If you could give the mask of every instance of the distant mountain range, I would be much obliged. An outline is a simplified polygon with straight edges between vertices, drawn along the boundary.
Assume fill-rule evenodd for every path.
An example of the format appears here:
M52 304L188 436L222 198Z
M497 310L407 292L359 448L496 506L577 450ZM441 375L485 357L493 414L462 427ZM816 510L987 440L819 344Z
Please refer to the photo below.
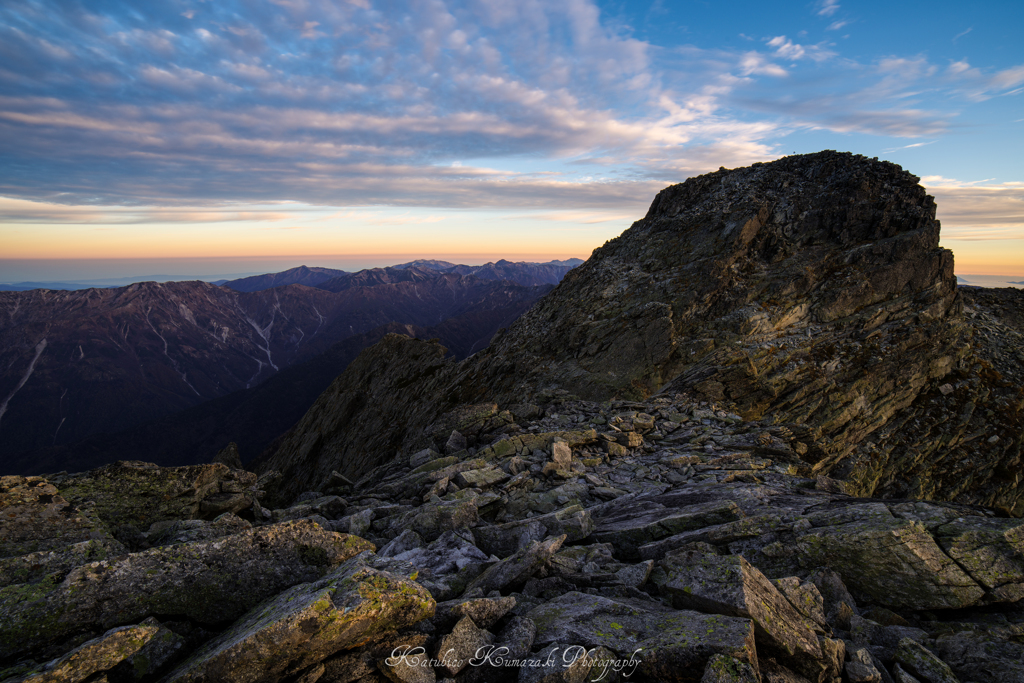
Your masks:
M330 351L332 360L321 361L324 376L311 384L302 379L298 392L312 400L364 345L375 342L390 325L408 326L417 333L440 337L461 357L484 347L499 327L508 324L551 286L534 282L568 272L569 266L554 264L514 264L504 261L477 267L444 264L444 272L412 264L349 273L332 269L299 267L280 273L244 278L219 286L202 282L139 283L120 288L55 291L0 292L0 376L0 450L8 473L45 461L61 464L47 455L94 435L122 432L233 393L253 388L282 370ZM345 339L356 339L343 349L331 349ZM456 271L479 269L487 278ZM192 454L180 451L177 461L190 460ZM453 318L443 331L437 327Z

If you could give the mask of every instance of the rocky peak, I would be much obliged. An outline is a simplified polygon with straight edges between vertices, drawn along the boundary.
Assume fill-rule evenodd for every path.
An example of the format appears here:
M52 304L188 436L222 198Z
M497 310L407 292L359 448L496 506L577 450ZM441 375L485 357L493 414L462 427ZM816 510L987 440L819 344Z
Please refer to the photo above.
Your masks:
M353 371L340 376L330 391L341 403L324 399L282 442L265 466L296 473L295 486L313 486L332 469L354 478L399 452L426 446L425 429L441 414L465 403L546 404L556 397L600 401L682 394L721 405L746 419L793 425L802 432L802 457L816 472L848 480L858 494L958 500L1022 511L1019 481L1007 477L1022 457L1019 437L979 456L967 437L991 428L979 420L991 412L1005 418L998 429L1008 433L1021 419L997 372L986 374L971 349L972 327L964 317L950 250L940 248L935 204L915 177L894 164L828 151L699 176L659 192L646 216L570 272L558 286L480 352L462 363L422 363L424 343L395 340L369 351L363 365L395 368L382 375ZM962 390L954 396L962 410L932 405L953 372ZM352 396L378 396L381 386L401 386L401 396L353 405ZM343 412L346 427L325 431L321 427ZM383 416L397 414L388 403L403 407L398 425ZM973 414L980 400L999 404ZM954 434L946 428L951 419L959 420ZM366 447L387 442L387 451Z

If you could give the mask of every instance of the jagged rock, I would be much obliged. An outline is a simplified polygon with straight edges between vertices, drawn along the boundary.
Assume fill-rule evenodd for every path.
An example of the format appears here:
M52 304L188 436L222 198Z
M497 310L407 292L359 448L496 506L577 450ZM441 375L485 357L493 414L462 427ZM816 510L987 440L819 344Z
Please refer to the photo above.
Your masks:
M611 543L622 557L627 559L637 557L639 548L652 542L682 532L732 521L744 516L735 503L729 500L715 501L677 508L672 508L657 504L653 505L635 504L619 500L595 519L596 527L592 537L597 541Z
M255 474L230 468L222 464L213 464L166 468L150 463L134 461L120 461L85 473L56 477L52 480L60 489L62 496L72 503L88 501L95 504L94 512L112 528L128 525L144 528L161 521L199 518L212 519L225 512L239 512L251 506L256 489L257 478Z
M934 531L937 544L987 592L985 599L992 602L1015 602L1024 597L1024 523L1016 520L975 518L961 518L949 520Z
M773 582L780 591L797 610L819 628L826 628L829 623L824 611L824 600L816 585L808 581L803 581L796 577L787 577L780 579L775 579Z
M469 583L480 575L491 559L473 544L470 530L448 531L425 547L418 546L399 552L395 552L399 547L389 550L395 554L389 556L396 560L408 562L420 569L419 581L430 590L435 599L443 601L452 599L462 594Z
M446 532L473 526L479 518L477 506L471 501L467 501L433 504L427 504L403 514L390 516L383 520L374 522L373 530L387 538L395 537L405 530L410 529L416 532L427 542L436 540Z
M562 535L543 541L536 541L490 567L472 581L467 587L467 591L478 589L486 593L496 590L500 591L508 587L523 583L539 569L548 563L550 559L560 548L566 537Z
M969 630L939 636L932 642L930 650L952 669L953 673L962 681L973 681L977 683L1001 683L1005 681L1024 682L1024 644L996 637L982 631Z
M231 442L215 455L211 462L215 464L219 463L227 466L232 469L244 470L244 466L239 453L237 443Z
M844 630L851 630L851 619L857 615L857 603L849 592L840 575L828 568L817 568L809 578L821 598L826 623Z
M752 622L745 619L685 611L655 610L660 603L652 602L644 609L599 596L570 592L531 610L528 615L537 625L537 644L573 642L588 648L606 647L625 660L635 654L640 662L637 669L640 674L657 680L672 681L698 681L709 659L716 654L725 654L756 667L757 660Z
M893 678L896 683L921 683L921 681L912 675L908 673L896 662L893 666Z
M76 506L61 496L56 486L41 477L2 476L0 480L0 558L14 557L36 553L55 552L50 561L56 565L65 553L75 557L123 552L123 546L111 536L106 523L88 506ZM4 566L3 573L7 582L20 574L18 568ZM71 544L83 544L71 550Z
M252 528L251 523L229 512L219 516L211 522L200 520L163 521L154 523L144 535L144 543L146 547L157 547L184 543L210 540L239 533Z
M461 619L467 617L471 618L474 624L481 629L489 629L516 605L516 600L513 596L497 598L487 598L463 599L437 603L435 614L432 620L437 629L443 631L449 630Z
M442 662L441 668L453 676L458 674L475 658L480 651L493 643L494 635L477 626L471 617L465 616L460 619L451 632L440 640L435 659Z
M873 659L869 652L865 649L859 649L848 653L850 656L850 660L846 662L844 669L845 678L851 683L880 683L883 679L883 675L880 670L876 667Z
M496 468L484 468L482 469L470 470L458 473L455 477L455 481L457 485L464 488L471 487L485 489L498 484L508 479L509 475Z
M565 645L558 643L553 643L530 658L530 664L520 669L517 683L583 683L587 678L593 664L585 648L575 645Z
M225 632L203 647L163 680L169 683L216 681L225 683L259 680L276 680L302 671L336 652L368 642L382 633L406 627L432 615L436 604L427 591L417 584L405 578L367 567L357 558L353 558L319 581L297 585L257 606Z
M339 496L324 496L316 494L297 502L292 507L282 510L273 510L272 517L274 521L284 521L292 519L299 519L318 515L328 520L337 520L343 517L347 507L347 502Z
M5 657L91 629L140 621L150 615L181 615L200 622L213 624L236 618L257 603L294 584L319 578L338 564L373 545L361 538L329 532L310 522L299 521L258 528L216 540L181 544L87 564L70 572L61 582L49 579L36 584L14 584L0 590L0 655Z
M40 671L32 672L20 680L26 683L77 683L86 679L98 672L109 670L139 651L156 635L159 628L147 625L138 625L111 629L102 635L81 645L58 659L48 663Z
M429 672L425 678L432 681L433 670L428 663L429 656L425 648L430 638L425 634L405 632L400 633L388 633L372 640L361 647L336 654L323 661L324 669L322 679L331 683L348 683L364 679L379 681L387 681L387 670L391 668L393 674L411 677L416 674L409 667L415 667Z
M760 683L760 677L754 667L733 657L717 654L709 659L701 679L701 683Z
M543 540L547 536L565 535L567 542L573 543L584 539L594 531L594 523L589 512L578 505L573 505L551 513L523 520L497 525L476 527L473 531L479 548L500 558L506 558L531 541Z
M781 655L792 659L800 666L811 666L824 658L810 621L803 617L765 576L740 556L723 557L694 551L672 553L661 562L667 573L659 588L679 609L698 609L702 611L748 618L754 622L760 643L778 651ZM831 672L826 681L839 674L839 670Z
M984 597L985 591L952 560L942 550L923 526L918 523L895 518L883 504L876 503L851 507L810 516L810 521L815 528L798 537L792 549L806 566L830 566L842 575L845 582L854 589L890 606L914 609L958 608L976 604Z
M455 430L453 430L450 435L444 446L444 452L449 455L452 455L465 450L467 446L467 440L462 434Z
M159 630L140 649L107 672L108 683L133 683L144 680L152 680L157 676L165 672L189 651L187 640L159 623L154 617L143 621L139 626L154 626Z
M912 674L928 683L960 683L947 664L926 648L912 639L906 638L900 642L894 656L897 663Z

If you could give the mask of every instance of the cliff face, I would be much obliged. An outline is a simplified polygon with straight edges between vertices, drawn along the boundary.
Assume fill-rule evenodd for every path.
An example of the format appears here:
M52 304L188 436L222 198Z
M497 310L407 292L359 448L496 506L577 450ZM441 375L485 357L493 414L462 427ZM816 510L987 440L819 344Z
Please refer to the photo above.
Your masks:
M1017 483L1005 475L1020 461L1020 436L1003 441L1006 450L979 456L996 461L967 473L965 464L946 472L951 460L963 460L939 410L924 442L907 410L918 400L933 400L951 372L958 372L965 404L990 394L996 372L979 376L970 343L973 333L955 284L952 253L940 247L935 205L914 176L889 163L837 152L820 152L694 178L658 193L646 217L598 250L482 352L460 364L423 365L420 343L393 340L367 352L364 364L394 367L383 375L342 374L327 393L371 395L377 386L402 385L401 396L383 395L355 410L345 401L346 419L327 430L328 416L342 410L325 395L261 466L301 473L294 484L312 485L333 468L354 478L403 449L426 445L425 430L437 416L463 402L542 403L565 394L595 401L681 394L730 406L744 418L792 424L803 434L802 455L815 471L851 480L860 494L910 495L1019 508ZM400 425L382 416L407 402ZM388 449L370 448L363 432L369 429ZM1008 410L1005 429L1020 422L1016 412Z

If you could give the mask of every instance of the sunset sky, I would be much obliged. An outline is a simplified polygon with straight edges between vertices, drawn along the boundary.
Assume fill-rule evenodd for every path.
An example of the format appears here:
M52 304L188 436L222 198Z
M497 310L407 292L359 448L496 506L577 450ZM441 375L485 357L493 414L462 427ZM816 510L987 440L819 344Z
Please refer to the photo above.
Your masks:
M530 260L583 257L642 217L657 190L698 173L833 148L888 159L916 174L938 201L944 244L956 253L957 273L1024 275L1024 2L720 2L544 0L149 0L145 2L6 0L0 6L0 282L83 279L165 273L204 276L284 269L301 263L353 269L426 257L474 263L503 258Z

